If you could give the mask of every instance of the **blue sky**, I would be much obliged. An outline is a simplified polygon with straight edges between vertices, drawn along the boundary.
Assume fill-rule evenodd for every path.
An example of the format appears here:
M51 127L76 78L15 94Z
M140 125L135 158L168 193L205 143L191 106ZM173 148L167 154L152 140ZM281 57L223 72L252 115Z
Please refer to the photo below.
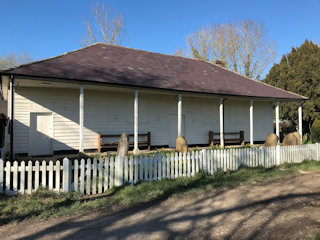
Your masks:
M202 25L227 22L248 19L263 21L268 32L268 38L277 44L277 62L282 55L290 51L292 46L300 46L306 38L320 44L320 0L306 0L302 1L292 0L273 0L269 1L247 0L194 1L188 0L112 0L108 1L88 0L0 0L0 20L1 24L0 45L0 56L5 54L26 52L30 54L36 59L42 59L80 48L79 42L85 34L85 28L83 24L84 17L91 19L91 6L97 2L110 6L118 13L122 14L125 20L129 47L163 53L172 54L176 48L185 47L185 37L190 33L196 30Z

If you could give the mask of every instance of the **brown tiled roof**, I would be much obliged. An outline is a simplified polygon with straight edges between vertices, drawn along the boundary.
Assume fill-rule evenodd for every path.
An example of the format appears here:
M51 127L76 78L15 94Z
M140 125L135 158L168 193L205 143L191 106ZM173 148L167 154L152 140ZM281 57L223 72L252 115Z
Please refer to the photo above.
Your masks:
M241 96L282 99L302 100L306 99L305 97L250 79L221 67L204 61L150 52L117 46L113 46L101 43L97 43L88 47L51 58L20 66L3 72L5 74L11 74L42 77L57 78L73 80L141 87L145 87L192 92Z

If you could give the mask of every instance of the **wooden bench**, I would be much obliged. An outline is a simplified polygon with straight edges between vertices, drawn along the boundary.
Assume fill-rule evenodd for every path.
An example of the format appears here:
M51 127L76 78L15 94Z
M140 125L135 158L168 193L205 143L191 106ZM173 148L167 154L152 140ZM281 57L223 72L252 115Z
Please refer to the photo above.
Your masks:
M244 140L244 131L241 131L237 132L228 132L224 133L224 142L227 143L238 143L239 145L243 144ZM209 145L212 146L216 144L220 144L220 134L221 133L217 132L209 131ZM215 136L219 136L218 138L215 138ZM237 136L239 137L234 137Z
M98 133L98 152L101 152L101 148L117 148L118 144L121 134L104 134ZM149 151L150 150L151 144L151 132L149 132L142 134L138 134L138 146L141 147L147 147ZM135 142L131 141L130 142L130 138L134 137L134 134L128 134L129 137L129 147L133 147ZM105 141L106 138L113 138L113 140L109 141ZM144 140L141 140L141 138L144 138Z

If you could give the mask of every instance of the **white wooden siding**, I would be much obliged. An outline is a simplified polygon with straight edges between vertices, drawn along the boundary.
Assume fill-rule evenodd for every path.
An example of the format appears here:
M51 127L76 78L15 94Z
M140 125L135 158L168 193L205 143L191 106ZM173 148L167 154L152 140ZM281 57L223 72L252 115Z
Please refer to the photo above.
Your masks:
M84 131L84 148L86 149L97 148L97 134L98 132L106 134L119 134L123 132L133 133L133 115L134 93L116 93L85 90L85 96ZM139 94L139 132L142 133L151 132L151 145L164 145L168 144L168 140L169 128L168 130L169 115L172 111L169 106L175 105L175 97L171 96L151 95Z
M224 117L225 125L224 123L225 132L237 132L241 130L245 131L244 132L244 138L246 142L250 142L250 114L249 110L250 104L250 100L233 100L229 98L225 100L225 113ZM258 139L255 139L255 131L254 133L254 140L258 142ZM261 139L259 140L264 140L265 139Z
M75 149L79 149L79 89L35 88L16 88L15 101L15 114L14 141L16 153L27 153L29 148L29 136L30 112L53 112L53 151ZM134 93L89 90L85 88L84 93L84 149L97 149L97 133L108 134L133 133L133 113ZM172 115L177 114L177 97L172 95L156 94L146 94L139 91L139 133L151 132L151 145L168 145L170 141L170 120ZM183 96L183 114L185 118L185 136L189 144L208 144L208 131L219 132L219 99L209 98L187 97ZM225 132L244 130L245 134L245 141L249 141L249 100L237 100L228 98L225 103ZM264 141L267 134L273 131L273 113L271 102L254 101L254 141ZM171 125L178 125L174 121Z
M196 98L189 98L183 97L183 113L185 116L186 128L185 126L186 132L186 139L189 144L208 144L208 132L211 131L219 132L219 109L218 100L214 99Z
M264 141L266 138L267 134L272 133L273 133L273 103L271 102L254 101L254 124L253 122L254 130L254 141ZM247 136L249 140L249 131Z
M17 89L14 98L14 151L17 153L27 153L29 149L29 136L30 116L31 104L29 98L27 98L17 93Z
M243 130L244 132L244 138L246 142L250 142L250 114L249 110L250 104L250 100L241 100L227 99L225 102L225 132L231 132ZM254 118L253 129L253 133L254 141L264 141L267 135L273 132L273 106L272 102L260 101L254 100L254 112L253 116Z
M16 89L15 98L15 104L14 109L15 113L14 132L14 149L15 153L27 153L29 148L29 140L30 112L40 112L53 113L53 130L52 128L53 136L52 147L53 151L60 150L78 149L79 143L79 129L78 125L79 119L78 104L79 95L77 90L73 89L36 88L21 88Z

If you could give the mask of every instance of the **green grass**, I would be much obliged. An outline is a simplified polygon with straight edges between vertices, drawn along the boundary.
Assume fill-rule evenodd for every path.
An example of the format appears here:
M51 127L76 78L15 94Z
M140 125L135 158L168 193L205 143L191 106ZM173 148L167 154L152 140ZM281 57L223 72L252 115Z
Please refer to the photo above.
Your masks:
M222 188L230 188L235 187L241 184L248 184L254 182L280 178L287 175L298 174L298 170L311 171L315 171L320 170L320 162L314 161L309 161L298 164L286 164L280 167L266 169L262 167L252 168L241 168L235 172L226 172L219 171L213 175L209 175L203 172L199 173L194 177L190 178L179 178L175 180L164 179L159 181L151 182L141 182L136 185L128 185L111 189L103 196L88 198L77 192L65 193L58 194L44 189L40 189L35 193L31 195L21 195L8 197L0 194L0 224L6 224L12 222L16 222L36 217L43 218L47 218L54 216L68 215L90 211L103 208L109 212L120 209L157 200L165 199L173 195L192 193Z
M320 240L320 228L315 237L315 240Z

